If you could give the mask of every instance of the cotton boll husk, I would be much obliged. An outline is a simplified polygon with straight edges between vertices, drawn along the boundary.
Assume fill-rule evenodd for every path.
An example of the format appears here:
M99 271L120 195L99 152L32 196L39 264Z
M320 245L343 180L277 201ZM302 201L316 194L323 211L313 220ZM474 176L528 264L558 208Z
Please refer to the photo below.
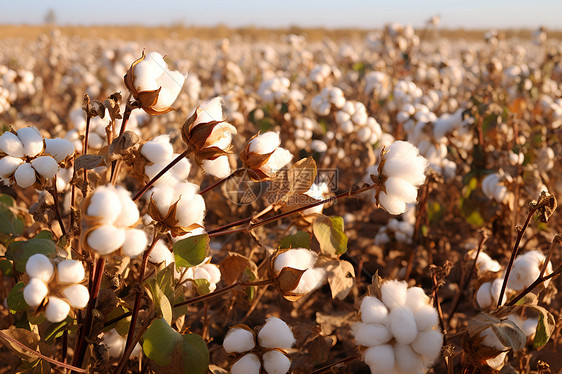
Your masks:
M491 288L492 282L486 282L481 285L476 294L476 300L480 308L486 308L492 305Z
M49 282L53 275L54 271L54 267L52 263L49 258L42 254L35 254L30 256L26 263L26 272L30 278L37 278L45 282L45 283Z
M435 361L439 355L443 342L443 336L441 332L437 330L431 330L425 331L419 333L415 341L411 345L414 351L421 355L423 363L427 367L431 366Z
M18 167L23 163L22 159L10 156L4 156L4 157L0 159L0 177L8 177L13 174Z
M45 311L45 316L49 322L56 323L60 322L65 319L70 311L70 306L67 302L60 298L51 296L47 304Z
M23 145L20 139L14 134L6 130L0 137L0 151L4 152L9 156L21 158L25 156Z
M88 290L84 285L80 284L74 284L74 285L64 288L62 292L64 296L70 305L71 307L79 309L85 308L88 303L89 299L89 294Z
M240 353L245 352L251 350L255 347L255 337L253 333L243 328L234 327L230 329L224 339L223 343L223 347L227 353L234 353L232 352Z
M248 151L260 154L267 154L273 152L276 148L280 146L281 142L279 137L279 133L270 131L259 135L250 141Z
M304 294L315 290L323 285L326 279L326 271L321 268L308 268L302 275L297 287L293 290L291 292L298 295Z
M53 178L55 176L59 169L58 165L56 161L53 157L49 156L40 156L31 161L32 166L38 174L47 179Z
M372 374L384 374L392 372L395 365L395 356L393 347L390 345L378 345L373 347L368 348L364 353L364 362L368 365L370 369Z
M87 244L100 255L107 255L115 251L121 247L125 240L125 229L119 228L106 224L95 229L90 232L87 237Z
M382 299L383 303L390 309L397 307L402 307L406 304L407 292L408 287L406 282L394 280L390 280L383 283L381 287L381 291Z
M308 269L313 267L317 259L317 254L313 251L303 248L299 248L295 249L291 249L278 255L275 259L274 264L274 270L277 275L284 267L289 267L294 268L299 270L303 270Z
M261 166L261 170L268 174L277 172L285 166L292 160L293 156L289 151L283 148L277 148L271 155L265 165Z
M86 213L89 216L99 217L102 223L112 224L121 213L122 208L120 199L113 187L103 186L97 187L92 196L88 207Z
M271 317L266 320L266 324L261 329L258 334L259 345L264 348L281 348L283 349L292 347L295 342L294 336L289 326L282 320L276 317Z
M172 159L173 153L173 147L171 143L168 135L161 135L148 142L143 145L140 150L141 154L149 161L155 163L166 163Z
M231 370L231 374L260 374L261 364L256 354L251 353L243 356L232 365Z
M208 263L208 264L201 265L200 268L201 268L207 271L210 277L210 282L214 284L218 283L220 281L221 277L221 273L219 267L213 264Z
M25 188L30 186L34 184L36 180L36 176L35 171L29 163L22 163L16 170L14 174L15 181L19 187Z
M506 348L500 341L496 335L493 331L491 327L488 327L480 333L480 335L483 339L482 344L486 345L486 346L494 348L500 351L505 350Z
M418 287L412 287L407 289L406 306L414 313L424 306L429 304L429 299L422 288Z
M178 219L178 225L182 227L186 227L194 223L202 225L205 214L205 202L202 196L198 194L188 196L184 198L183 194L177 205L176 216L177 221Z
M31 278L27 285L23 288L23 295L24 299L29 306L34 308L38 306L48 294L48 290L47 286L43 281L38 278Z
M430 163L424 158L419 156L414 158L391 159L387 159L383 168L383 174L392 177L400 178L416 186L423 184L425 180L425 171Z
M288 372L290 368L291 364L290 360L286 355L281 352L276 350L265 352L262 357L265 371L269 374L284 374Z
M396 307L391 310L389 316L390 326L390 330L392 334L396 339L398 343L405 344L410 344L416 339L418 331L414 317L414 314L408 309L404 307Z
M424 331L429 330L436 326L438 322L438 316L437 312L433 306L429 305L423 306L414 313L415 322L417 326L418 331Z
M354 335L356 344L369 347L384 344L388 342L392 337L387 327L381 324L372 324L368 323L356 322L351 327L352 334Z
M410 345L400 344L394 344L396 360L396 365L398 369L405 372L410 373L416 372L424 368L423 362L420 356L414 352Z
M360 310L361 312L361 320L366 323L377 324L386 324L388 320L388 310L386 306L380 300L375 297L371 296L367 296L362 299Z
M146 234L143 230L135 229L126 229L125 232L125 240L122 246L121 251L122 255L127 256L133 258L138 256L144 252L147 247L148 243L148 239Z
M114 221L114 225L120 227L129 227L135 224L139 219L139 213L138 209L129 192L123 188L119 187L116 189L116 193L120 201L121 208L121 212Z
M406 212L406 203L398 198L392 195L388 195L386 192L382 191L379 195L379 203L389 214L396 215Z
M57 266L57 279L59 283L80 283L85 277L85 270L83 265L80 261L76 260L67 259L60 262Z
M174 257L173 253L169 250L164 241L158 240L149 255L149 261L156 264L164 262L164 266L167 266L174 262Z
M415 203L417 200L417 196L418 192L416 187L402 179L390 177L385 182L385 186L387 193L407 203Z
M213 160L203 160L201 166L206 173L214 176L218 178L225 178L229 175L231 171L227 155L222 155L224 156L220 156Z
M40 153L44 149L43 138L38 129L34 127L25 127L27 128L22 128L17 131L17 135L23 146L25 156L33 157Z
M55 159L57 163L63 161L67 157L73 154L75 150L73 143L68 140L60 138L56 138L54 139L45 139L45 152L51 155Z
M505 362L505 358L508 352L502 352L496 356L487 360L486 359L486 364L492 368L499 371L503 367Z

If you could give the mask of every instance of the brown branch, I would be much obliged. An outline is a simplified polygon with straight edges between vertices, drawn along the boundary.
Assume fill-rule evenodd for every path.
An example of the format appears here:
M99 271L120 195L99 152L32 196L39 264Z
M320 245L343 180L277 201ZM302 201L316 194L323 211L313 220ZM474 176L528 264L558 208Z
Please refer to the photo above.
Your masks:
M234 171L231 174L226 177L219 180L202 190L202 191L198 194L203 195L212 190L220 186L226 182L244 171L246 169L238 169Z
M331 371L331 368L336 367L334 366L345 364L353 361L360 358L361 357L359 354L355 354L357 355L350 356L340 360L327 365L310 373L311 374L320 374L325 373Z

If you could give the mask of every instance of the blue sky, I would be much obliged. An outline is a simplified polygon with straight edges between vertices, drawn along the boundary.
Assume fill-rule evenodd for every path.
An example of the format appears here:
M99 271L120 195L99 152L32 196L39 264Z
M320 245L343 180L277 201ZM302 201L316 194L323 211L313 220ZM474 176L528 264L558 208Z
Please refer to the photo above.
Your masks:
M232 26L282 27L292 25L307 26L375 28L392 21L421 26L425 20L436 14L440 14L442 27L487 28L527 27L532 28L542 25L552 29L562 29L562 0L556 0L473 0L469 1L423 0L382 1L376 0L325 0L321 1L285 0L280 1L234 0L186 1L174 0L132 1L104 0L88 1L66 0L0 0L0 23L18 23L41 24L48 9L54 9L60 24L90 25L95 24L125 24L168 25L180 22L186 25L212 26L220 23Z

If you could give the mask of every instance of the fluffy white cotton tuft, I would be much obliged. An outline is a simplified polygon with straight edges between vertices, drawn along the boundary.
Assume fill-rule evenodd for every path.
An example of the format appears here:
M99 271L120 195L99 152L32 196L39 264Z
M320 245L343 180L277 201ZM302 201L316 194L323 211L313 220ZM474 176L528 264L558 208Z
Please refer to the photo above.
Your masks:
M125 256L133 258L138 256L144 252L147 247L148 243L148 239L146 234L143 230L135 229L126 229L125 232L125 240L123 244L121 249L121 253Z
M57 266L57 279L59 283L80 283L85 277L85 270L83 265L80 261L68 259L60 262Z
M214 176L218 178L224 178L228 176L231 172L230 166L227 155L222 155L213 160L203 160L201 166L206 173Z
M107 255L115 251L121 247L125 240L125 229L119 228L106 224L95 229L90 232L87 237L87 245L100 255Z
M172 159L173 153L173 147L171 143L168 135L161 135L156 137L142 146L140 150L141 154L149 161L155 163L166 163Z
M255 347L255 338L254 333L243 328L234 327L230 329L224 339L223 344L224 349L228 353L240 353L245 352L251 350Z
M397 215L405 212L407 207L406 203L399 198L392 195L389 195L384 191L379 194L379 202L382 207L389 213L393 215Z
M267 174L272 174L277 172L288 164L292 160L293 156L289 151L283 148L277 148L271 155L268 160L267 163L260 167L263 172Z
M396 307L391 310L389 317L390 325L390 330L392 334L400 344L410 344L416 339L418 331L414 317L414 315L408 308L402 307Z
M443 337L442 333L436 330L431 330L425 331L419 333L415 341L411 345L414 351L422 356L422 360L425 366L431 366L435 361L439 355L443 342Z
M9 156L20 158L24 157L24 150L23 145L20 139L14 134L6 130L0 137L0 151L4 152Z
M32 166L38 174L47 179L53 178L55 176L59 169L58 165L56 161L53 157L49 156L40 156L31 161Z
M291 362L289 358L285 354L281 352L276 350L265 352L262 357L264 369L269 374L284 374L288 372L291 366Z
M0 177L4 177L5 178L11 176L19 166L23 163L22 159L10 156L4 156L4 157L0 159Z
M118 187L115 192L118 197L120 202L121 210L120 214L118 215L113 223L119 227L128 227L132 226L138 222L139 218L139 212L137 207L134 201L132 200L131 195L128 191L121 187Z
M231 374L260 374L261 366L259 359L256 354L251 353L243 356L232 365L231 370Z
M47 304L45 311L45 315L48 321L53 322L51 323L56 323L60 322L65 319L70 311L70 306L67 302L60 298L51 296Z
M480 308L487 308L492 305L491 288L492 282L484 282L479 288L476 294L476 300Z
M68 303L71 307L80 309L84 308L88 304L89 298L89 294L88 290L84 285L80 284L75 284L68 287L64 288L62 292Z
M438 324L438 316L437 312L433 306L429 305L423 306L414 313L415 322L419 331L425 331L431 329Z
M25 127L27 128L22 128L17 131L17 135L23 146L25 156L33 157L40 153L43 149L44 145L43 142L43 138L38 129L34 127Z
M403 306L406 304L407 292L407 283L403 281L391 280L383 283L381 287L381 291L382 299L383 303L390 309Z
M356 344L369 347L375 346L387 343L392 337L392 336L387 327L381 324L373 324L369 323L355 322L351 327L352 334L354 335Z
M219 268L217 265L208 263L208 264L201 265L199 268L205 270L209 275L209 281L211 284L215 284L219 282L221 278L221 273Z
M194 123L193 127L197 126L198 124L211 122L214 121L222 121L223 119L222 108L223 100L219 95L207 101L202 102L200 106L197 109L197 117Z
M110 186L98 186L92 196L86 214L90 216L100 217L101 222L110 224L114 223L121 213L121 201L114 188Z
M531 251L521 255L517 256L515 260L508 280L507 287L516 291L523 290L531 284L538 278L542 264L545 260L545 256L539 251ZM547 268L546 275L553 271L549 262L550 269Z
M486 345L486 346L494 348L500 351L505 350L506 348L500 341L497 336L494 332L491 327L488 327L480 333L480 335L483 339L482 344Z
M295 342L294 336L289 326L282 320L276 317L271 317L266 320L266 324L261 329L258 334L258 338L260 346L266 348L291 348Z
M368 348L364 353L364 358L365 362L370 368L372 374L380 374L389 373L393 371L395 364L395 356L393 347L390 345L379 345L372 347Z
M202 226L205 215L205 202L202 196L198 194L184 195L182 194L177 206L176 214L176 218L179 226L183 227L187 227L193 224L198 224Z
M281 142L279 137L279 133L271 131L259 135L249 141L249 145L248 152L251 152L259 154L267 154L273 152L276 148L280 146Z
M400 344L396 344L394 347L395 349L396 365L398 369L404 372L409 373L424 372L425 367L422 360L420 356L414 352L410 345Z
M36 180L36 176L35 171L29 163L22 163L16 170L14 174L15 181L19 187L25 188L30 186L34 184Z
M49 258L42 254L35 254L30 256L26 264L26 272L30 278L37 278L46 283L49 282L53 275L54 271L54 266Z
M165 267L170 264L174 262L174 255L170 251L163 240L158 240L149 255L149 261L153 263L158 264L163 262Z
M48 294L48 290L47 286L43 281L38 278L31 278L28 284L24 287L23 294L24 299L29 306L34 308L38 306Z
M418 287L412 287L407 289L406 306L414 313L424 306L429 304L429 299L422 288Z
M60 138L56 138L54 139L45 139L45 152L51 155L55 159L57 163L62 161L75 152L74 144L68 140Z
M415 203L417 200L417 188L403 179L393 177L389 177L385 183L385 187L388 192L389 193L396 198L406 203Z
M380 300L375 297L371 296L367 296L363 298L360 309L361 313L361 320L366 323L381 324L387 323L388 319L388 309Z

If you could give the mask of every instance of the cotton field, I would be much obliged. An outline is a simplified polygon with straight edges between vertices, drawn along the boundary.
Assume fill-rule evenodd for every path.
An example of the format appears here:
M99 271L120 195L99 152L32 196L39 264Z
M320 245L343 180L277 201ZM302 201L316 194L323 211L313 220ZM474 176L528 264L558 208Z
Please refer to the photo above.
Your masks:
M540 27L527 38L505 36L503 31L489 30L476 39L443 33L431 22L423 29L392 22L378 31L319 38L302 33L275 32L258 38L241 32L225 38L101 38L81 37L54 28L37 38L0 38L0 255L1 287L0 373L231 373L235 374L336 373L555 373L562 371L560 324L561 299L562 224L556 202L562 195L562 41Z

